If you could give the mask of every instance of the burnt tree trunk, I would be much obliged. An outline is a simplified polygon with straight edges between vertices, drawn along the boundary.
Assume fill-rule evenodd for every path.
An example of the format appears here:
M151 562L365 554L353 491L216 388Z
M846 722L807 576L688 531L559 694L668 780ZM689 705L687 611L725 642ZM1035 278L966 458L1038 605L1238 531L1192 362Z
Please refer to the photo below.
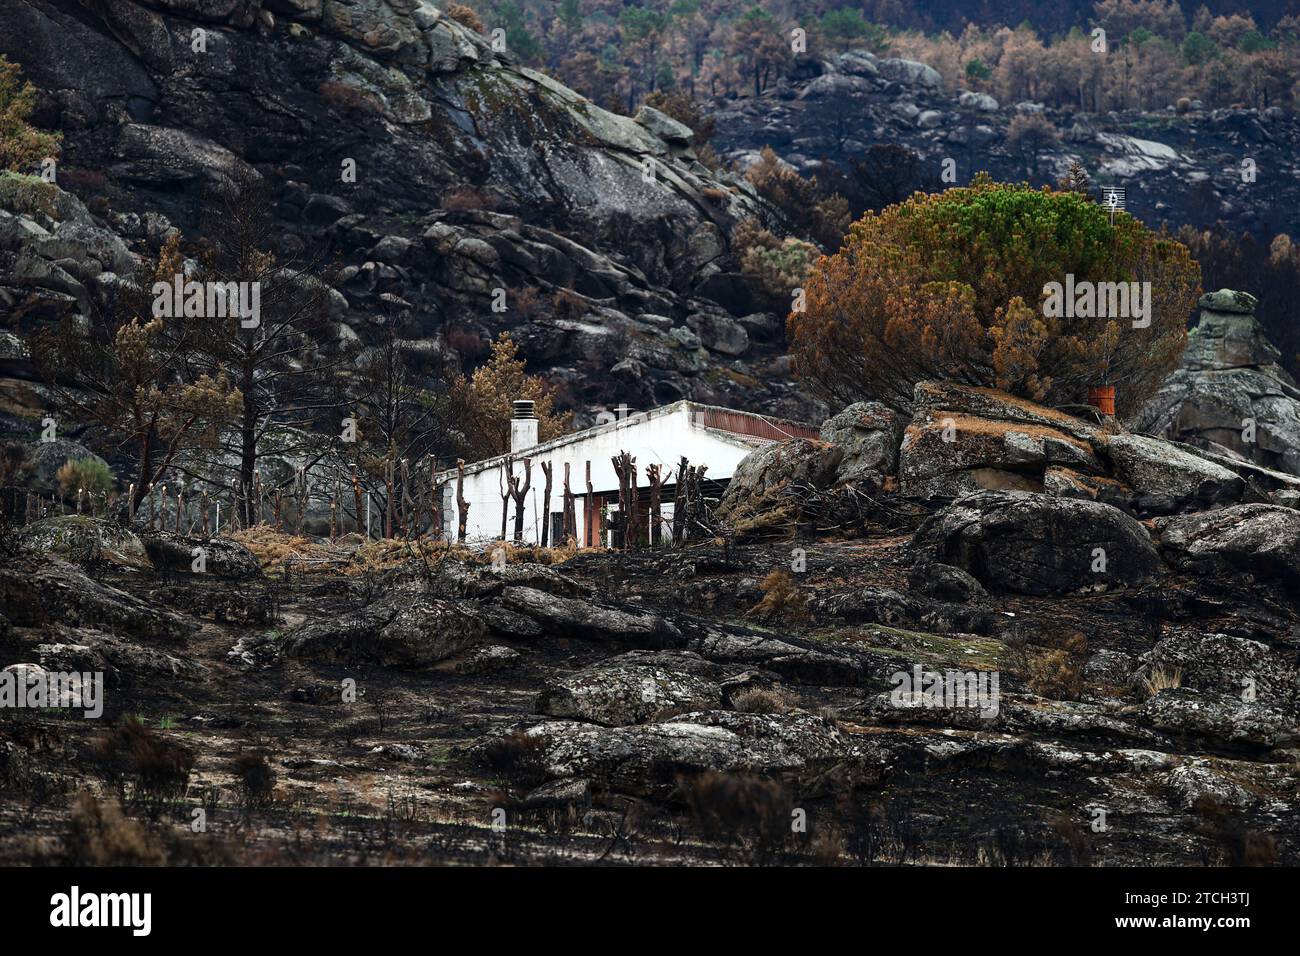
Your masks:
M622 546L624 550L629 549L631 540L632 524L629 512L631 499L631 493L629 485L629 479L635 481L631 456L626 451L621 451L618 455L610 458L618 479L618 503L619 523L621 527L623 539Z
M457 459L457 468L456 499L458 513L458 523L457 540L461 543L465 542L469 503L463 498L464 470L465 461Z
M594 532L593 528L594 522L594 491L591 476L591 463L588 459L585 464L585 474L586 490L584 531L587 547L594 547Z
M354 501L354 531L359 535L363 533L362 498L362 491L355 467L353 467L351 473L352 486Z
M567 461L564 466L563 491L563 534L566 546L572 541L576 544L576 533L575 524L576 512L574 498L570 485L570 465Z
M409 461L404 458L400 463L401 494L400 498L401 510L400 515L403 538L409 540L411 533L411 507Z
M522 542L525 510L525 497L531 485L531 458L523 458L523 465L524 472L522 487L517 476L511 475L509 481L509 492L515 503L515 512L513 536L514 543L518 544Z
M507 528L510 493L509 482L513 480L513 458L507 457L502 466L502 470L499 476L499 492L502 499L502 507L500 540L504 542L507 537Z
M625 533L630 535L629 550L639 550L641 543L641 519L639 507L639 492L636 461L636 457L628 457L628 520L625 525Z
M680 546L684 540L686 509L686 479L688 467L688 459L682 455L677 471L674 492L674 507L672 533L674 546Z
M550 526L550 502L552 490L553 464L543 461L540 465L544 475L543 504L541 518L540 542L542 547L547 547L551 544L549 538Z
M394 476L394 465L392 459L388 458L385 463L385 486L386 492L384 532L385 539L391 539L393 530L394 490L395 483Z
M659 464L651 464L646 467L650 485L650 497L649 501L650 513L650 531L649 535L650 545L656 548L660 545L662 516L661 511L662 473Z

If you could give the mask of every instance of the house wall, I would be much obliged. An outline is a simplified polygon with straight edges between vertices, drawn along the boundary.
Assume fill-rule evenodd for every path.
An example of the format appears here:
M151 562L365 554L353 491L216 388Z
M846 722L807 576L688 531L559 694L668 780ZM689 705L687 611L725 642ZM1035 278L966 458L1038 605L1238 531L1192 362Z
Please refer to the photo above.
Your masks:
M618 481L611 459L625 450L636 458L638 488L649 489L646 466L657 462L666 473L684 454L692 465L707 464L709 479L729 479L739 462L755 447L692 425L689 406L684 404L674 413L616 423L616 427L532 456L531 486L525 500L524 542L540 542L540 517L545 479L539 463L546 460L554 465L550 511L557 514L563 507L563 472L566 461L570 466L570 486L576 497L575 506L579 543L585 543L584 504L586 462L590 460L594 492L607 500L609 513L616 513ZM466 542L481 543L499 539L501 529L503 470L499 464L465 476L464 496L469 505ZM455 539L458 519L454 472L445 473L442 497L444 537ZM513 537L515 506L512 498L508 505L507 538ZM524 451L515 458L515 474L522 477ZM671 494L665 496L664 515L672 515Z

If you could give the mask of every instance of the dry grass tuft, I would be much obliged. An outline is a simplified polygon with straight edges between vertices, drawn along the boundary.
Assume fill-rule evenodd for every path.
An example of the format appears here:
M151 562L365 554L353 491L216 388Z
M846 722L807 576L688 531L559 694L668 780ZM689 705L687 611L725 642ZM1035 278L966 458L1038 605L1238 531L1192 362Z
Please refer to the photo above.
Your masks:
M1163 690L1178 688L1182 686L1183 674L1181 668L1174 668L1167 670L1162 667L1155 667L1143 680L1143 686L1149 696L1153 697Z
M777 569L768 573L759 586L765 596L747 612L747 616L757 617L761 620L771 620L779 617L788 621L800 621L807 618L807 599L790 574L782 569Z
M738 712L758 714L788 714L798 708L799 702L796 697L778 688L751 688L738 693L732 700L732 708Z
M322 558L331 556L331 549L325 544L278 530L269 525L260 525L255 527L238 530L228 537L241 544L254 554L264 570L282 568L286 558Z

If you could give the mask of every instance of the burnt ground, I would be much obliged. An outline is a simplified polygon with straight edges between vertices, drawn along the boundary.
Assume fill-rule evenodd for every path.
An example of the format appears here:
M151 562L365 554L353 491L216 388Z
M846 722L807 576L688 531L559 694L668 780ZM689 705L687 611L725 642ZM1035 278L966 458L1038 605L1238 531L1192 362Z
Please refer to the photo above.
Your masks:
M348 574L328 569L239 583L202 576L162 579L152 571L100 568L98 579L149 602L185 603L199 630L162 649L208 668L207 681L119 676L100 721L69 711L0 710L0 864L173 863L220 864L752 864L1201 865L1298 863L1300 772L1296 751L1145 725L1141 709L1150 692L1096 664L1104 660L1133 660L1182 627L1240 635L1275 642L1295 613L1265 590L1174 576L1142 588L1051 598L987 597L961 605L941 604L909 592L905 535L883 533L861 540L802 544L807 563L792 592L753 610L774 587L770 573L791 567L792 546L699 545L679 551L574 554L556 569L610 605L642 608L679 622L732 623L752 633L797 638L856 653L869 664L861 682L827 686L776 675L781 709L825 716L861 750L854 772L816 785L789 773L708 774L701 766L659 767L677 786L644 792L595 777L580 798L528 797L547 775L505 746L484 751L483 743L539 721L537 695L544 684L628 649L549 633L524 639L492 639L521 655L511 667L464 674L464 653L422 669L278 657L254 667L230 657L236 643L254 633L277 641L303 623L349 613L395 585L393 573ZM932 711L899 717L872 707L890 672L912 665L997 669L1002 675L1003 715L991 725ZM4 663L34 660L48 629L14 627L3 641ZM262 609L242 624L204 609L242 603ZM193 756L188 776L174 768L176 748ZM789 832L792 810L806 813L805 832ZM341 687L355 680L357 700L344 703ZM133 720L144 726L124 743L121 728ZM197 809L206 815L206 832L194 832Z

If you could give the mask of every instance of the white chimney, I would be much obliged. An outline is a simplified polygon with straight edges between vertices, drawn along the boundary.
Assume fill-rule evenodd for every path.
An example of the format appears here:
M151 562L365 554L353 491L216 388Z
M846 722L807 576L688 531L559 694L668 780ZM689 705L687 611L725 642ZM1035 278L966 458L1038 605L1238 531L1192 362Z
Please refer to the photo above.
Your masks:
M530 400L515 400L513 404L513 416L511 422L511 435L510 448L512 453L518 453L538 445L538 430L539 424L534 412L534 402Z

